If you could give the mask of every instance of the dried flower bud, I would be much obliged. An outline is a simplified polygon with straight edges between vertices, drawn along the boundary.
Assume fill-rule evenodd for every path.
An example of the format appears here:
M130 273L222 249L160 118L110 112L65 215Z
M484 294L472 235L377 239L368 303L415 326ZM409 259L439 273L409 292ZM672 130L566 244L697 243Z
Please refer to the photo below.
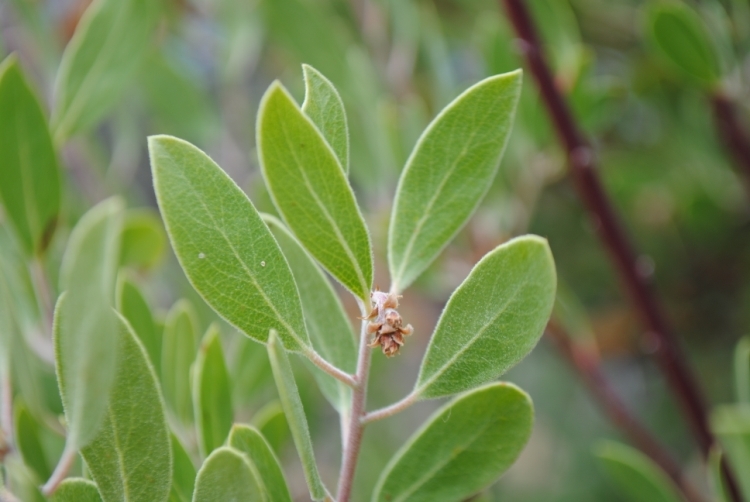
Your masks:
M373 347L381 346L383 354L389 357L397 354L404 343L404 336L412 335L413 329L411 325L403 326L401 315L397 312L398 299L396 295L375 290L371 294L371 300L373 304L372 311L365 319L371 320L366 329L368 334L375 334L369 346Z

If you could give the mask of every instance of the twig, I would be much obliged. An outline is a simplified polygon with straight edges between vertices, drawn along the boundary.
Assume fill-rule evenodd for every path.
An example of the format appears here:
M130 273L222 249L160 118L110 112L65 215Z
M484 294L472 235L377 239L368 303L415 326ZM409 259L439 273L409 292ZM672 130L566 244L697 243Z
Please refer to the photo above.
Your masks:
M710 96L715 121L722 138L734 159L737 166L741 171L740 175L744 182L745 188L749 197L750 195L750 144L741 127L736 116L732 103L728 97L719 90Z
M54 471L49 479L41 489L42 493L45 497L49 497L54 493L65 478L76 460L77 450L66 447Z
M328 374L352 388L356 388L357 384L356 379L349 374L339 369L327 361L322 357L313 349L309 350L311 351L305 352L305 356L314 364L319 368Z
M361 417L361 423L364 425L368 424L374 421L380 420L391 416L402 411L417 402L417 394L412 393L395 403L386 407L367 413Z
M544 58L536 31L523 0L501 0L519 39L518 45L536 82L559 139L565 147L570 171L579 194L628 293L650 335L657 341L656 356L661 368L679 401L703 454L707 457L714 440L707 423L704 401L676 340L668 328L660 307L643 276L639 273L636 262L636 255L615 211L608 198L596 173L597 168L592 151L575 121L555 84L551 71ZM724 473L735 501L741 501L734 477L725 464Z
M665 471L680 488L688 501L693 502L700 502L704 500L700 494L682 475L681 468L662 444L635 416L631 414L624 402L620 399L603 374L596 354L576 344L560 325L551 320L547 327L547 334L555 343L561 352L574 368L585 385L612 423L616 426L629 438L631 442Z

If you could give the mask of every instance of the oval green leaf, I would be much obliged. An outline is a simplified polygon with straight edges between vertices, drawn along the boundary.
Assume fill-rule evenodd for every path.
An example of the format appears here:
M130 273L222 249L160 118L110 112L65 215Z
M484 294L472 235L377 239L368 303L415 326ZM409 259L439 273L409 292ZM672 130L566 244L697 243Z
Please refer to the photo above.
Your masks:
M738 474L743 473L738 478L740 488L746 499L750 499L750 477L743 474L750 471L750 405L742 404L738 405L725 405L716 407L711 414L710 421L712 430L718 439L729 463Z
M52 472L46 457L39 434L39 425L21 400L17 398L14 403L14 421L16 446L25 464L37 475L39 480L47 480L50 476Z
M264 220L272 231L289 264L299 291L304 316L313 346L324 358L335 366L350 374L355 372L357 353L355 334L338 297L329 281L312 258L279 220L269 215L263 215ZM310 368L325 396L339 412L343 412L349 408L351 389L342 382L314 367Z
M140 209L127 210L125 217L120 258L120 265L134 267L140 270L149 270L155 267L162 259L166 246L166 237L162 223L157 213L150 209Z
M128 321L136 334L146 349L151 363L155 368L158 374L161 362L161 353L162 341L150 308L138 286L121 274L118 282L116 303L117 309Z
M267 347L272 369L276 383L281 404L287 419L296 448L301 460L304 473L312 499L316 501L323 500L326 496L326 491L319 473L315 459L307 421L287 353L283 349L278 340L276 333L272 331L270 335Z
M56 104L52 119L56 142L60 144L72 135L89 128L105 115L120 98L135 75L148 49L162 9L161 2L150 0L94 0L86 10L78 23L75 33L64 51L55 83Z
M303 113L316 125L322 135L334 152L344 172L349 173L349 136L346 115L343 102L339 94L331 82L317 70L306 64L302 65L305 87L305 98L301 108Z
M217 325L211 325L203 339L195 364L193 392L194 413L198 435L199 448L203 457L223 444L226 440L233 422L233 414L230 382L219 335L219 331Z
M351 188L334 152L313 123L301 110L281 84L275 81L265 93L260 104L257 123L257 145L261 169L272 198L282 217L299 240L332 276L362 300L368 301L372 282L373 269L370 237Z
M168 136L149 137L149 150L157 198L170 240L180 263L192 285L216 312L251 338L266 344L269 329L276 329L287 350L304 351L310 344L294 279L287 263L276 242L251 202L238 186L204 153L187 142Z
M169 502L190 502L192 499L196 475L196 470L191 459L181 443L174 435L171 435L172 456L173 460L172 483L170 491Z
M670 478L650 459L639 451L628 446L611 441L600 441L594 449L594 453L601 462L602 467L616 485L620 493L633 502L651 501L656 502L684 502Z
M533 407L529 395L513 385L506 383L493 383L457 397L434 413L394 456L384 470L376 487L372 500L387 502L417 501L432 502L463 500L492 483L513 464L530 437L533 421Z
M60 205L60 173L47 122L39 101L23 76L15 55L10 55L0 66L0 164L0 196L7 215L27 255L44 251L50 241L57 222Z
M705 25L698 14L683 2L655 2L647 12L648 34L653 44L661 54L665 58L678 69L704 84L715 84L719 78L720 74L718 54Z
M89 480L81 478L66 478L59 486L54 494L51 498L51 502L103 502L95 483Z
M184 423L192 423L194 419L190 380L190 368L196 357L199 341L197 323L192 306L187 300L180 300L170 310L167 317L162 340L161 382L165 400L170 410Z
M120 315L119 320L120 354L117 367L117 375L112 390L106 415L98 434L89 445L82 449L81 453L92 476L98 487L104 502L165 502L169 495L172 476L172 459L169 432L165 418L164 406L154 368L150 363L146 350L125 319Z
M192 502L241 501L245 502L264 501L253 472L244 454L230 447L223 447L214 450L201 467L197 475Z
M521 70L488 78L471 87L459 96L440 113L425 130L415 146L401 175L393 206L388 239L388 258L393 290L402 291L420 275L463 226L474 212L489 188L495 176L511 130L521 89Z
M258 430L251 426L236 424L232 428L229 438L229 445L239 451L243 452L251 461L255 465L265 493L269 502L291 502L291 497L278 459L268 443Z
M86 445L97 433L108 404L109 393L115 377L118 341L118 322L113 310L116 271L120 241L123 203L119 198L110 198L93 207L80 220L71 233L62 261L60 283L63 293L57 303L54 326L55 366L68 428L66 449L77 450Z
M531 235L516 238L497 247L478 262L469 275L451 296L440 318L425 355L414 392L422 398L435 398L463 391L495 379L521 360L532 350L541 336L548 320L554 303L556 286L556 272L551 252L545 239Z

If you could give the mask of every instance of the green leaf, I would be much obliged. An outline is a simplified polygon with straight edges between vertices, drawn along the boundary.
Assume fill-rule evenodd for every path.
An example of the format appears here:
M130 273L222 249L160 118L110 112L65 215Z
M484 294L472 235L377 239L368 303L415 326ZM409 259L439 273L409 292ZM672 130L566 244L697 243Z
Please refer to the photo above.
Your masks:
M146 349L151 363L155 368L158 374L161 362L161 355L162 341L161 336L156 326L150 307L137 285L121 274L118 284L116 304L118 310L128 321L136 334Z
M253 409L267 399L273 385L273 378L267 351L265 346L243 337L233 339L234 344L230 352L234 356L228 361L230 376L232 383L232 397L235 408Z
M14 404L14 420L16 444L25 464L38 476L39 480L46 480L50 477L52 470L49 465L40 439L40 434L39 425L29 412L24 403L17 398Z
M305 86L305 99L302 105L302 111L317 127L322 135L334 152L344 172L349 173L349 136L346 115L343 102L339 94L331 82L317 70L306 64L302 64Z
M729 463L739 475L738 479L741 490L746 499L750 499L750 477L744 474L750 472L750 405L742 404L740 405L725 405L716 407L712 412L710 417L711 429L718 438Z
M264 406L253 416L252 425L258 429L271 446L273 450L277 455L281 455L285 446L290 438L290 432L289 425L283 410L279 401L275 400L268 403Z
M162 259L166 246L166 238L163 226L157 213L150 209L133 209L127 211L125 216L120 257L120 266L131 266L143 270L149 270L155 267Z
M60 284L64 293L57 302L54 326L55 364L68 430L66 449L71 451L81 449L96 435L107 408L110 389L115 378L118 340L118 321L112 309L121 229L123 202L118 198L110 198L93 207L80 220L72 232L62 260Z
M197 475L192 502L213 502L224 501L251 502L264 500L252 470L245 455L230 447L222 447L213 451L201 467Z
M251 338L266 344L269 328L277 329L287 350L305 351L310 344L294 279L287 263L276 242L249 199L231 179L204 153L189 143L167 136L149 137L149 147L156 194L168 234L181 265L192 285L216 312Z
M289 264L299 291L305 321L314 347L324 358L335 366L351 374L356 371L357 349L354 332L342 305L331 284L319 267L294 237L279 220L269 215L262 215L275 237ZM313 374L327 398L338 411L343 412L348 409L351 398L351 389L342 382L321 371L312 367Z
M189 301L180 299L170 310L167 317L162 340L161 382L165 400L172 412L184 423L192 423L194 419L190 380L190 368L196 357L199 342L198 329L194 311Z
M499 246L480 260L458 289L451 296L439 320L422 363L415 391L421 398L435 398L463 391L497 378L525 357L537 343L549 318L555 300L556 276L554 262L546 240L536 236L521 236Z
M112 388L107 413L98 434L89 445L82 449L81 453L92 476L98 487L104 502L165 502L169 495L172 476L172 459L168 429L165 419L164 406L154 368L149 362L146 350L123 316L119 316L120 354L115 382Z
M171 435L172 456L173 460L172 483L170 493L169 502L190 502L192 499L196 475L196 471L192 461L182 445L174 435Z
M95 483L86 479L80 478L67 478L61 483L52 497L50 502L103 502Z
M246 454L256 468L269 502L291 502L291 497L279 461L268 443L258 430L250 426L235 424L232 428L229 438L229 445L237 450Z
M384 470L374 492L372 501L418 501L433 502L463 500L492 483L513 464L530 437L533 421L533 405L528 395L513 385L506 383L493 383L459 396L434 413L394 456Z
M151 43L152 37L160 16L162 2L151 0L95 0L86 10L78 23L75 33L64 51L55 83L56 104L52 119L56 142L60 144L72 135L85 130L96 124L122 96L135 75Z
M734 358L735 394L738 402L750 405L750 337L745 336L737 344L735 349Z
M286 223L305 247L322 265L335 278L362 300L368 301L372 282L373 269L370 239L366 226L346 177L333 151L311 120L305 115L280 83L274 82L265 93L259 106L256 141L262 173L275 204Z
M652 43L663 57L680 70L702 83L711 85L716 83L720 76L719 59L716 49L709 33L700 16L691 8L683 2L654 2L647 12L647 32Z
M314 455L312 443L305 414L289 360L287 354L279 344L276 333L272 331L269 337L267 348L282 407L286 416L296 448L300 458L312 499L316 501L323 500L326 496L326 490L320 477Z
M201 455L205 457L209 453L223 444L226 440L233 422L233 412L231 398L231 388L220 339L218 327L214 324L210 326L202 342L194 368L193 403Z
M712 491L715 495L718 502L729 502L731 501L728 490L725 484L722 472L722 464L723 454L721 450L718 446L714 446L711 450L708 457L709 479Z
M604 469L622 494L629 500L636 502L646 501L661 502L682 502L683 500L670 478L650 459L639 451L628 446L611 441L600 441L594 450Z
M29 255L44 251L49 243L56 225L60 208L60 173L45 115L37 98L24 77L15 56L11 54L0 66L0 154L0 196L8 219L12 224L25 252Z
M420 275L463 226L474 212L489 188L495 176L510 133L521 89L521 70L487 78L468 89L441 111L424 132L414 148L401 176L393 205L388 241L388 258L393 288L401 292Z

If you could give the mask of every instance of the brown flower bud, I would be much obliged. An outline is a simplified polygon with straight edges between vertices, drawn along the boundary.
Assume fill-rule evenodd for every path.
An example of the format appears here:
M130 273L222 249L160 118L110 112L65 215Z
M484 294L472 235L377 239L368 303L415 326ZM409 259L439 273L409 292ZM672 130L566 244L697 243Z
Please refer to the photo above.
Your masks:
M370 320L366 328L367 334L375 334L369 346L374 347L381 346L383 354L389 357L396 355L404 342L404 336L412 335L413 329L411 325L403 326L403 320L397 310L398 304L398 299L396 295L375 290L370 294L373 305L371 312L365 319Z

